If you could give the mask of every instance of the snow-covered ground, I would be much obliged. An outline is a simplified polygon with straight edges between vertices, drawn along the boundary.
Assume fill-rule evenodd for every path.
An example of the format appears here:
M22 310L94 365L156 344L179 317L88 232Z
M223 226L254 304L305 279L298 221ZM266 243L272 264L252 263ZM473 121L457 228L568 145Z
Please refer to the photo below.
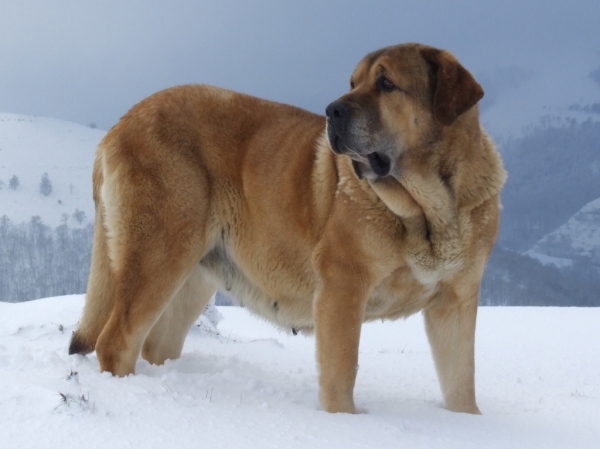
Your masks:
M69 339L82 308L83 296L66 296L16 304L0 303L0 445L3 449L48 448L263 448L600 448L600 309L554 308L480 308L477 335L477 397L483 416L457 414L442 409L438 384L420 314L400 322L365 324L361 343L360 366L355 393L357 405L369 411L361 415L329 414L319 410L313 338L284 334L240 308L220 308L224 317L216 330L204 319L190 331L181 359L155 367L140 359L136 374L123 379L100 373L95 353L87 357L66 355Z
M97 145L106 132L65 121L48 118L0 113L0 216L5 215L15 224L27 222L35 215L39 215L44 223L54 228L62 223L64 214L68 215L68 227L76 227L80 224L73 218L73 214L77 209L84 212L86 217L80 225L93 224L94 208L92 197L92 167ZM49 195L45 196L38 191L43 173L47 173L53 189ZM15 175L19 181L19 187L14 190L9 187L10 180Z

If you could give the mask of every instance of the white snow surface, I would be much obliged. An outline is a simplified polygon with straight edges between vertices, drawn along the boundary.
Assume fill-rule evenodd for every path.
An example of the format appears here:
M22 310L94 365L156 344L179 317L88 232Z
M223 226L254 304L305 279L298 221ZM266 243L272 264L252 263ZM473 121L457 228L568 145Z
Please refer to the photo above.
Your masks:
M32 216L39 215L43 223L54 228L63 223L63 213L69 216L68 227L76 227L80 225L72 216L76 209L83 211L86 217L81 224L83 226L94 221L94 206L92 196L92 167L97 145L106 132L73 123L55 119L12 114L0 113L0 216L6 215L16 224L30 221ZM43 173L47 173L54 190L47 197L38 192ZM20 185L16 190L9 189L9 182L13 175L18 177Z
M313 338L283 333L239 307L220 307L224 318L215 329L204 317L191 329L181 358L157 367L139 359L135 374L122 379L100 372L95 352L88 356L67 356L67 346L83 305L83 295L42 299L25 303L0 303L0 445L3 449L48 448L237 448L256 449L279 448L600 448L600 340L598 336L600 308L480 308L476 348L478 401L483 416L452 413L443 409L438 383L420 314L398 322L370 323L363 327L360 352L360 366L355 392L356 404L369 412L357 415L329 414L319 409Z

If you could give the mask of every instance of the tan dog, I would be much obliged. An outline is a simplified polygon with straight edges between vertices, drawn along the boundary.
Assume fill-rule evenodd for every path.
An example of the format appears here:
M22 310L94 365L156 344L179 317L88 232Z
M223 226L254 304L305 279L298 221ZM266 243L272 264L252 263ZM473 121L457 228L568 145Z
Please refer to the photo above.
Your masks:
M122 376L133 373L138 354L157 364L180 356L186 334L218 286L229 292L250 310L289 330L316 330L321 406L329 412L356 412L353 398L361 325L365 320L403 318L422 309L447 409L478 414L474 385L474 337L480 280L498 231L499 193L506 176L498 155L479 123L477 104L484 92L469 72L448 52L416 44L406 44L383 49L364 57L351 77L351 91L327 107L327 132L325 118L299 109L208 86L181 86L157 93L133 107L105 137L99 147L93 173L96 220L92 263L84 314L71 342L69 353L87 353L96 349L101 369Z

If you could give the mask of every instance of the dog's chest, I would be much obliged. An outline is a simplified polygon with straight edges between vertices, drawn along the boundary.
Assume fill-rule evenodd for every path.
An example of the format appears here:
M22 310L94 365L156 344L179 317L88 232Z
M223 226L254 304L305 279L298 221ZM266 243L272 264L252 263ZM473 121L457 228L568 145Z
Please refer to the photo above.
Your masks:
M411 315L425 308L430 300L436 293L440 284L439 283L439 277L431 275L427 280L424 276L419 279L414 275L413 271L410 267L406 266L395 271L380 283L373 293L368 302L365 313L365 321L377 319L394 319Z

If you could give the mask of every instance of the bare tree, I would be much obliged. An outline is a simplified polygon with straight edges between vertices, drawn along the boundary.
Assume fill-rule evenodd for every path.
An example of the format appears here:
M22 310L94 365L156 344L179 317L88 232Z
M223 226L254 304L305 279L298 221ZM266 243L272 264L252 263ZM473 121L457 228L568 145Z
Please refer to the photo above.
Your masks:
M39 192L45 196L47 196L52 192L53 188L51 183L49 179L48 173L43 173L39 187Z
M16 190L20 185L20 182L17 176L15 175L14 175L10 178L9 182L9 186L12 190Z
M80 210L77 207L76 209L72 216L79 224L83 224L82 223L85 218L85 212Z

